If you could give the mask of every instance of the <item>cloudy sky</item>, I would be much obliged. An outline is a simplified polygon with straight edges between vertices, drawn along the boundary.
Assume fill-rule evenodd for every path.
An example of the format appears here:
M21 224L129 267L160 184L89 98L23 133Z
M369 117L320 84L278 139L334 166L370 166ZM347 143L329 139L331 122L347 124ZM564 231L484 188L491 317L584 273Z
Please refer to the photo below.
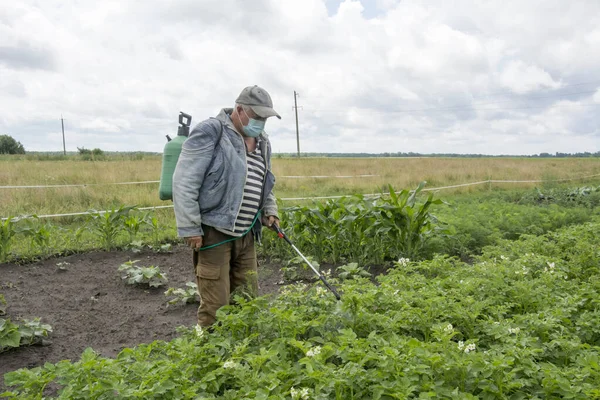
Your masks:
M596 0L561 1L325 0L110 0L29 0L0 2L0 134L10 134L31 151L62 150L61 115L65 118L66 142L69 152L81 147L118 151L162 151L166 134L175 135L179 110L192 114L194 124L217 113L223 107L231 107L243 86L258 84L269 91L283 120L270 119L266 128L276 152L296 152L296 140L293 92L298 91L301 152L391 152L517 154L600 151L600 2Z

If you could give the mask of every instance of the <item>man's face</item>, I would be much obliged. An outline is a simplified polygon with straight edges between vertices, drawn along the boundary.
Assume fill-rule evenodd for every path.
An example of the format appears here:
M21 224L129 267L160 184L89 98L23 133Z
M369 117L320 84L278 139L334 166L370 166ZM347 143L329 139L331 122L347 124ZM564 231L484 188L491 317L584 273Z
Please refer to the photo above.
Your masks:
M248 125L250 119L254 119L260 121L266 121L266 118L263 118L256 115L249 107L246 112L242 106L238 106L237 109L238 116L241 124L244 126Z

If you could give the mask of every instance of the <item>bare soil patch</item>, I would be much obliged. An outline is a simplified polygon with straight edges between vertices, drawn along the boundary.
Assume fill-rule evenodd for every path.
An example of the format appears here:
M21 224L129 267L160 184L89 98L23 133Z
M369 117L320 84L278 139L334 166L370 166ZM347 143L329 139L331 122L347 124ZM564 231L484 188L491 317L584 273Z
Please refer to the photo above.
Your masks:
M78 360L84 349L90 347L104 356L114 357L124 348L159 340L170 340L177 336L176 328L183 325L192 327L196 322L197 304L179 305L168 305L165 294L166 286L155 289L127 285L117 270L122 263L131 260L141 260L137 265L157 265L167 274L169 287L184 287L185 283L194 280L191 250L183 245L174 247L173 252L161 254L148 251L136 254L130 251L94 252L50 259L26 265L0 264L0 293L4 294L8 304L7 317L11 319L39 317L53 328L50 345L25 347L0 353L0 392L3 392L3 374L23 367L30 368L67 359ZM259 261L259 282L261 295L278 292L281 274L278 266ZM56 265L67 261L66 270L62 270Z

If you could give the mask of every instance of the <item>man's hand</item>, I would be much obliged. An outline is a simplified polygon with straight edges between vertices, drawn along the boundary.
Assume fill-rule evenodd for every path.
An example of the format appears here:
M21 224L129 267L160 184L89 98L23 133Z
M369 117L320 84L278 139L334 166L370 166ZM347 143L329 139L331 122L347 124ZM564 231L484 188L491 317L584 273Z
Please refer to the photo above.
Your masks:
M273 216L262 216L262 220L261 220L263 225L273 230L274 230L273 224L274 225L279 226L279 220L277 217Z
M192 249L196 250L201 248L203 243L203 236L196 236L192 237L187 237L186 236L185 241L189 247L190 246Z

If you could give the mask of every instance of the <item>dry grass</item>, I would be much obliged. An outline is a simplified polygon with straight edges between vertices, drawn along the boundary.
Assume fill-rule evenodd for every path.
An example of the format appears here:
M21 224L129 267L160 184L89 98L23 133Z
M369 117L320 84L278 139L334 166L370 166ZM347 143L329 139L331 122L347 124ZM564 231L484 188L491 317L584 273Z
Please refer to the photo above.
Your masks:
M320 196L362 193L379 193L390 184L396 189L412 188L425 179L428 183L428 188L494 179L505 180L542 180L547 181L600 174L600 159L573 159L472 158L277 158L273 160L274 171L277 177L276 194L278 198ZM159 180L162 159L157 156L141 160L87 161L70 160L66 161L0 160L0 186L13 185L94 184L121 182ZM0 189L0 216L73 212L97 209L123 204L143 206L164 205L171 203L158 200L158 184L139 185L105 185L70 188L30 189ZM325 179L309 178L299 179L283 178L287 175L378 175L370 178L329 178ZM486 190L489 184L458 189L462 192ZM503 187L530 187L536 184L496 184ZM582 185L591 180L577 180L572 185ZM600 177L596 177L591 182L600 182Z
M277 197L317 196L353 193L378 193L390 184L396 189L412 188L422 181L428 181L428 187L436 187L488 180L542 180L546 181L571 178L589 175L600 174L600 159L536 159L514 158L345 158L342 159L321 158L317 159L284 159L274 160L274 169L276 176L295 175L378 175L370 178L338 179L291 179L279 178L277 184ZM530 187L536 184L500 184L504 187ZM485 185L459 189L462 191L481 190Z

